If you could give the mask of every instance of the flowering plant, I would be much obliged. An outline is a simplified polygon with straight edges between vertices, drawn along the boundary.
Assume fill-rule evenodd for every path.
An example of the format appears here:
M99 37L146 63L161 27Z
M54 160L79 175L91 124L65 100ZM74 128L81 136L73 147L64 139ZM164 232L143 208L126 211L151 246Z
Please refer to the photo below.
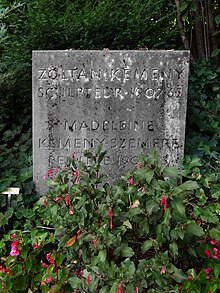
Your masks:
M16 292L20 291L29 292L89 292L114 293L133 292L137 293L146 292L188 292L189 286L197 280L196 287L213 293L220 288L218 283L211 287L205 286L210 282L214 283L218 273L218 242L216 228L219 223L211 223L208 230L206 221L201 221L200 215L195 213L191 207L197 207L195 199L201 188L197 179L192 176L182 184L179 180L181 176L180 172L173 167L161 168L157 154L153 151L148 157L141 155L139 163L134 170L122 177L118 184L112 187L105 183L105 177L100 173L102 160L105 154L99 146L95 155L88 151L84 154L90 161L89 166L77 161L72 155L65 167L48 171L45 178L49 187L47 195L41 197L24 223L25 230L12 230L1 239L0 281L3 292ZM198 279L192 272L192 268L198 263ZM203 284L200 278L203 274L207 282ZM199 256L203 258L204 262L199 260Z

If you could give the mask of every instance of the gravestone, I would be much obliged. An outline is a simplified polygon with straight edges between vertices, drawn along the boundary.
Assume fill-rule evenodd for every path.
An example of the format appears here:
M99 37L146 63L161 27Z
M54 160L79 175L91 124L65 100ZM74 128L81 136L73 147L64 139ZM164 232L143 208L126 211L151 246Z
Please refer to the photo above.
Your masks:
M189 51L77 51L67 50L65 51L33 51L33 153L34 179L37 191L42 194L45 187L43 176L49 168L64 164L67 158L74 152L76 157L82 161L84 149L96 149L97 145L102 144L103 148L107 150L107 154L103 162L103 173L107 174L110 182L114 181L133 167L137 162L138 154L143 150L146 154L154 147L158 148L162 161L166 165L178 165L183 156L184 146L186 107L188 84Z

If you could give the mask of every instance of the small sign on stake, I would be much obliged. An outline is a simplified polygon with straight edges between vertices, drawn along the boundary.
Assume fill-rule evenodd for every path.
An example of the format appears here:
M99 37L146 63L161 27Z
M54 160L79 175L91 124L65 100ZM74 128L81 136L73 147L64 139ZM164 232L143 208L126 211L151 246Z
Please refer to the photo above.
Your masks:
M7 206L9 209L10 205L11 195L19 195L19 192L20 188L16 188L10 187L12 188L9 188L5 191L1 193L7 195Z

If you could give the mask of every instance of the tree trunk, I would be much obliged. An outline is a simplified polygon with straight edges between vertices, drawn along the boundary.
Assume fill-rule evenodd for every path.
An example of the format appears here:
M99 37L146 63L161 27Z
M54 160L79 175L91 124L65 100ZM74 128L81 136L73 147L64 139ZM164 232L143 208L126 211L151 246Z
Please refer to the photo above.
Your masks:
M219 48L218 43L218 42L215 36L213 36L213 34L216 30L213 16L213 1L211 0L207 0L207 12L208 16L209 32L209 37L211 42L212 48L212 50L218 49Z
M179 1L180 0L175 0L176 8L177 12L176 13L176 17L177 25L179 29L181 38L185 49L188 50L190 50L190 47L188 39L184 30L184 26L179 9L180 4ZM193 64L195 61L193 56L191 53L191 60Z
M205 58L206 56L205 51L204 34L202 23L202 17L201 19L202 11L198 0L193 0L194 3L196 7L195 16L195 31L196 43L198 55L199 58Z

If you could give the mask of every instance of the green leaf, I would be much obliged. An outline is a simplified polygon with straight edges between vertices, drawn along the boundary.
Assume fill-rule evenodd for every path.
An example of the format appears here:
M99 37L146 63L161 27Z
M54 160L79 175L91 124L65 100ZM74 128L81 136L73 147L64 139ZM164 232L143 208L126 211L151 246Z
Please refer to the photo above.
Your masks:
M65 256L63 254L59 253L57 255L56 253L55 260L58 266L61 266L62 263L65 258Z
M94 160L95 158L92 153L91 151L87 150L84 151L84 156L86 157Z
M192 222L186 226L186 228L187 232L199 237L203 236L205 234L202 228L203 227L201 227L194 222Z
M172 244L171 242L169 247L170 247L171 254L175 257L179 256L178 255L178 246L176 242L172 242Z
M10 219L13 214L13 210L14 212L13 208L11 208L7 209L7 211L5 213L5 218L9 219L9 217Z
M216 193L211 194L211 197L216 199L220 198L220 190L218 191L214 192Z
M15 290L20 291L25 291L27 288L27 276L21 276L17 277L15 280L14 278L13 286Z
M175 268L173 276L172 274L171 276L176 282L181 283L188 277L182 272L182 270Z
M27 254L29 250L28 246L24 246L23 248L22 246L21 252L20 250L21 256L24 260L25 259L27 258Z
M163 224L170 227L170 222L171 218L170 207L169 209L168 207L164 213L164 219Z
M125 226L127 228L132 229L132 226L129 220L125 220L127 221L123 222L123 226Z
M179 9L180 12L184 11L188 6L188 2L184 1L183 0L180 4Z
M219 55L220 51L220 49L216 49L212 52L211 57L217 57L215 56Z
M48 293L50 290L50 288L46 285L45 285L41 287L42 293Z
M62 283L66 280L67 272L65 268L61 268L63 269L59 269L58 272L58 279L60 283Z
M57 284L55 285L53 285L48 293L60 293L61 287Z
M153 245L153 240L147 240L142 244L141 249L142 253L146 253Z
M152 170L148 170L146 173L145 178L147 183L150 184L151 181L154 175L154 171Z
M214 271L214 273L215 277L219 277L220 271L220 264L215 264Z
M173 209L176 214L176 212L183 218L187 217L186 216L185 213L185 207L182 202L183 201L172 201L171 204Z
M29 259L27 259L26 264L26 270L29 271L31 270L32 266L32 261Z
M197 167L202 166L201 159L198 157L194 156L194 158L193 156L189 164L188 168L191 169L194 167Z
M146 201L146 211L150 214L152 214L153 210L154 212L158 211L159 207L160 208L158 203L152 199L150 199Z
M183 190L187 190L191 191L190 190L192 191L199 188L199 187L198 183L194 181L189 180L185 182L178 187L181 188Z
M108 151L103 151L105 152L101 152L98 158L98 164L100 164L105 156L107 152Z
M185 231L186 230L178 229L177 228L177 233L179 238L183 240L184 239Z
M96 149L96 156L99 156L101 152L103 145L101 144L99 144Z
M34 281L36 282L40 282L42 279L42 275L41 274L37 274L36 276L35 274Z
M75 277L72 277L66 281L69 283L73 289L75 289L80 288L82 283L81 279L77 278L79 277L73 276Z
M98 257L101 262L105 262L106 260L106 250L105 249L100 251L99 252Z
M132 257L134 254L134 252L132 248L131 247L123 246L121 249L121 256L124 257Z
M23 269L23 268L21 264L18 264L14 265L11 269L11 273L15 275L20 274L18 273L22 273Z
M220 24L220 14L215 17L215 21L217 25Z
M112 286L109 292L110 293L116 293L117 292L117 288L119 283L117 283L115 282Z
M218 242L220 242L220 231L218 229L214 228L212 228L208 233L210 237L214 239Z
M65 234L59 241L58 248L63 247L65 244L69 239L69 235L67 234Z
M99 293L108 293L109 291L109 286L106 286L102 287L99 291Z
M180 172L179 171L176 167L172 166L170 167L168 167L164 168L163 173L164 177L178 178L176 177L178 177Z

